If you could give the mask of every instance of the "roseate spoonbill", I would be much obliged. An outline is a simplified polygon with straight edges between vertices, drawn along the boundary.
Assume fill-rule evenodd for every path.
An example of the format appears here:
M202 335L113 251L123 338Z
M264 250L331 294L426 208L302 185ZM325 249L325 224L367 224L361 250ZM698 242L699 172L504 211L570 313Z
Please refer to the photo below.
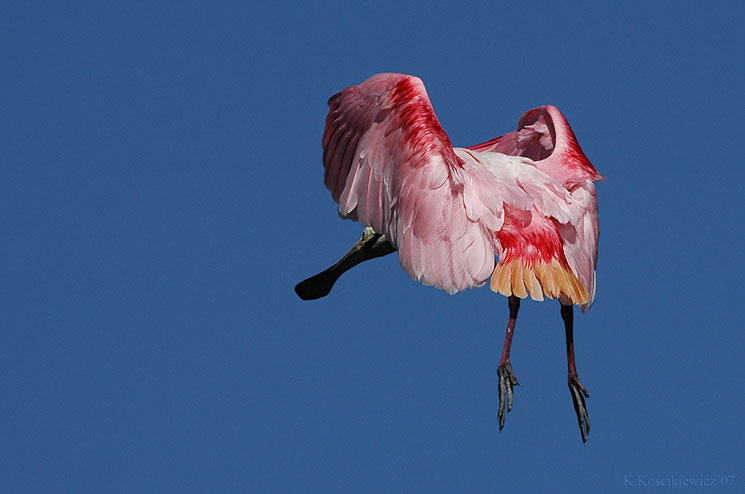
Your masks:
M516 131L469 148L454 148L436 117L421 79L403 74L378 74L331 97L322 143L325 184L339 206L340 217L358 221L366 227L361 238L336 265L296 286L297 295L306 300L327 296L338 276L361 262L397 251L401 266L411 278L451 294L484 284L491 274L491 289L508 297L509 316L503 350L497 370L499 394L498 422L501 430L513 404L513 386L519 385L511 366L510 350L521 299L529 296L541 302L545 297L559 299L565 329L569 386L583 442L591 429L585 399L589 395L576 373L573 340L573 305L589 310L595 297L598 230L597 200L593 181L604 180L582 151L566 119L555 106L542 106L522 114Z

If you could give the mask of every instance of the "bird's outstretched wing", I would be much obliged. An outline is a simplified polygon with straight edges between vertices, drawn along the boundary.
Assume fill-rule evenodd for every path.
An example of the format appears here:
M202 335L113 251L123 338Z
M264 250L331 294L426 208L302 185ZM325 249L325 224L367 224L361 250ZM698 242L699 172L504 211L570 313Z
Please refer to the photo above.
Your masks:
M561 239L564 254L573 271L590 294L587 301L580 305L584 311L588 311L594 301L596 281L595 271L598 248L598 226L597 203L593 181L606 180L596 169L582 151L568 122L558 108L549 105L532 109L521 116L518 122L517 130L483 143L467 148L475 152L493 152L529 158L535 167L551 177L571 194L572 207L578 214L576 218L569 222L560 221L556 226Z
M360 85L350 87L330 98L328 115L322 143L324 148L325 183L339 205L339 214L383 233L398 251L402 267L413 279L452 293L483 284L492 272L495 262L495 233L504 221L504 202L528 210L534 202L523 189L499 182L488 170L456 155L434 112L422 82L416 77L398 74L377 74Z
M468 147L469 150L480 152L496 152L508 155L525 157L535 162L535 166L569 189L588 180L592 182L605 179L584 155L568 122L559 109L550 104L532 109L523 114L518 121L517 130L483 143Z

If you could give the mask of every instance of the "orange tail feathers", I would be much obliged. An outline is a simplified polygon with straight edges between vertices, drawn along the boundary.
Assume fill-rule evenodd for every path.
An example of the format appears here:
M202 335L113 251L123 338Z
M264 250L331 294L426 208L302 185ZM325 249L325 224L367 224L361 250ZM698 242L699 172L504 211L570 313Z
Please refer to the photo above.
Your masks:
M506 296L514 295L520 298L526 298L529 294L534 300L543 301L544 295L550 298L566 298L576 305L588 303L590 299L589 293L569 267L565 267L555 259L549 262L541 261L529 263L520 259L513 259L505 262L500 261L495 267L492 275L490 287L494 291Z

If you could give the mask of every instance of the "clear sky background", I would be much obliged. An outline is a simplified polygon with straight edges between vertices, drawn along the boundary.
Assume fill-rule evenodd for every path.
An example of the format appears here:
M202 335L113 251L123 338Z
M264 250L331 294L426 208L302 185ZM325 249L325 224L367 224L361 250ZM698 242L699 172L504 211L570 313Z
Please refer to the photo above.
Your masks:
M526 2L516 3L383 2L2 2L0 13L0 492L629 492L624 482L668 478L715 479L718 491L745 490L745 426L743 208L745 112L745 9L740 2L644 2L596 3ZM542 104L556 104L570 121L586 154L609 181L598 184L601 230L597 303L587 315L575 315L578 373L590 392L591 437L582 445L567 385L564 338L558 303L523 302L511 356L521 384L504 430L498 433L496 372L507 316L507 299L484 288L453 296L411 282L393 256L369 262L344 276L327 299L304 303L293 293L294 284L333 263L360 236L360 225L341 220L322 179L320 142L329 96L378 72L407 72L423 78L443 126L455 145L468 146L512 130L523 111Z

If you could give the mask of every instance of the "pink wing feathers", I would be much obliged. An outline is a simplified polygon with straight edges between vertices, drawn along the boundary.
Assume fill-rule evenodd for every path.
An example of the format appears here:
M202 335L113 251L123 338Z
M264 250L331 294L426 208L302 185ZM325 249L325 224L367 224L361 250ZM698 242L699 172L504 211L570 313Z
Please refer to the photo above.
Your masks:
M502 199L489 184L494 180L482 169L479 174L469 173L466 162L456 155L447 136L437 120L422 82L417 77L395 74L379 74L358 85L346 89L329 99L330 109L323 138L325 182L339 206L339 214L383 233L398 250L402 267L413 279L452 293L485 283L495 264L493 232L503 217ZM475 186L484 181L489 183L477 189L490 192L479 195ZM523 203L530 204L530 198L524 193Z
M532 109L522 115L518 122L518 130L477 145L471 146L467 149L482 152L497 152L513 156L522 156L532 159L538 168L548 174L568 188L588 180L593 181L606 180L598 172L582 151L570 126L563 114L555 106L547 105Z
M602 178L584 156L563 116L555 107L539 107L522 116L517 131L468 149L453 149L432 108L423 83L416 77L398 74L379 74L332 97L323 138L325 182L339 206L339 214L383 233L398 250L402 267L412 278L451 293L483 284L492 272L492 288L506 295L563 297L588 309L594 290L594 269L597 252L597 211L592 181ZM495 269L495 252L501 259Z
M597 261L599 227L596 195L593 181L604 180L582 151L570 126L563 114L555 106L544 106L527 111L518 121L518 130L483 143L467 148L475 151L486 152L490 151L529 158L534 161L534 166L556 180L571 193L574 208L580 216L573 222L555 222L556 230L562 242L563 252L569 265L589 293L588 300L580 305L585 313L591 306L595 297L596 278L595 269ZM519 243L503 233L504 243Z

